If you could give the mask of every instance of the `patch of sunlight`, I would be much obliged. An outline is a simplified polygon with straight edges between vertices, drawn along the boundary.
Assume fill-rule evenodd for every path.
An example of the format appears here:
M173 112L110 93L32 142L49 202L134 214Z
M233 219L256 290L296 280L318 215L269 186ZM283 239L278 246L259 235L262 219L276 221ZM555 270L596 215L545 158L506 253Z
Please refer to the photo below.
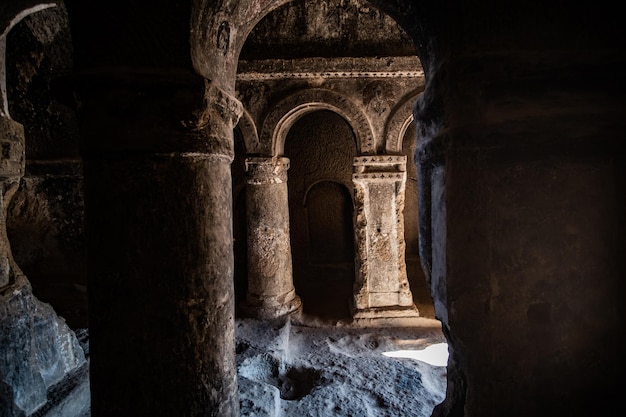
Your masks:
M446 366L448 359L448 347L447 343L439 343L437 344L430 345L424 349L420 350L402 350L383 352L383 356L398 358L406 358L418 360L434 366Z

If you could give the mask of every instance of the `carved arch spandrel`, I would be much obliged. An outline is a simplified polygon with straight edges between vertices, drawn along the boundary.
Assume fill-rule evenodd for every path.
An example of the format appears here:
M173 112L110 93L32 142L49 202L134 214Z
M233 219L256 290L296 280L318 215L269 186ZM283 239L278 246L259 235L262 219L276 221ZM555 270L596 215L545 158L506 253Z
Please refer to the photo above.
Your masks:
M192 63L196 72L206 78L213 81L218 86L228 92L234 92L239 54L249 35L257 24L271 12L293 0L197 0L192 2L190 41ZM408 33L412 25L407 25L406 17L407 13L405 0L364 0L369 4L387 14L401 27Z
M243 139L246 154L252 154L261 153L261 149L259 141L259 137L256 125L251 115L248 111L244 109L241 117L238 122L238 126L241 132Z
M221 88L228 92L234 92L237 63L239 54L249 34L257 23L270 12L292 0L200 0L192 2L190 45L193 65L197 73L214 82Z
M414 91L404 96L398 105L393 109L393 113L389 118L385 127L384 133L385 149L386 153L391 154L398 154L402 153L402 149L403 139L407 129L413 121L413 108L415 103L421 92L416 92Z
M264 119L259 138L259 149L271 155L282 155L287 134L292 125L303 115L310 112L324 109L333 111L344 118L353 130L356 138L356 145L358 154L375 154L375 141L370 121L362 110L351 100L339 93L330 90L315 88L300 91L285 98L272 108Z

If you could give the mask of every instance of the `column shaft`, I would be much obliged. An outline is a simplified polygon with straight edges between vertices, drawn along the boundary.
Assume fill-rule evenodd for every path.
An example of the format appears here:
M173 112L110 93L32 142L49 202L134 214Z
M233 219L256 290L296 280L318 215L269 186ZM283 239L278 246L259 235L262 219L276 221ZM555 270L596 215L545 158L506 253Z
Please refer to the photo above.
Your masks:
M275 158L253 157L246 159L246 194L248 245L248 290L243 309L249 315L262 318L276 317L299 311L301 302L294 289L292 273L292 260L290 240L287 177L289 158Z
M168 79L137 77L128 85L113 80L106 88L85 98L84 132L85 213L89 286L92 416L148 415L153 416L207 416L234 417L239 415L234 345L234 306L231 185L232 129L238 115L230 110L238 108L238 102L226 93L209 84L202 98L203 81L194 79L184 83L172 82ZM181 116L202 105L203 109L196 123L180 124ZM135 116L128 118L119 105L131 107Z

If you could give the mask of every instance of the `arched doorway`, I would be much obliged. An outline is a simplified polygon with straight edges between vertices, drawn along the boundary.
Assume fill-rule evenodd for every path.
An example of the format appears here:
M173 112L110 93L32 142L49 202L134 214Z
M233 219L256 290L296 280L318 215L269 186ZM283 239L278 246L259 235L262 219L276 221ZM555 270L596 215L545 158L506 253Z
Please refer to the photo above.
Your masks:
M320 265L339 262L352 262L354 257L353 227L352 222L353 206L349 191L341 184L334 181L320 181L309 188L305 196L304 205L307 213L310 249L310 257L311 263Z
M295 289L302 299L304 312L328 318L349 318L349 304L354 278L354 252L352 218L353 206L349 190L353 158L356 153L354 134L347 122L335 113L327 110L319 110L303 116L294 123L289 132L285 144L285 154L292 161L289 176L289 204Z

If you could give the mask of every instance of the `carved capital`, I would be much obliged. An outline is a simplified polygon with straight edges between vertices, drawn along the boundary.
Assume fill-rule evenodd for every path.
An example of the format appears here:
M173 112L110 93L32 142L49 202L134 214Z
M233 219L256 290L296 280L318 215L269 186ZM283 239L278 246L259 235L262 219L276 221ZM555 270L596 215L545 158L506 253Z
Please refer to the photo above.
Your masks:
M232 95L212 83L208 83L205 94L207 104L210 104L216 110L223 119L229 121L233 128L237 123L242 114L244 109L242 103Z
M202 129L210 125L213 127L219 126L223 126L223 128L231 130L235 127L243 113L244 109L242 103L235 97L216 85L207 79L205 86L204 103L204 109L198 112L197 119L194 124L196 129Z
M256 185L271 184L282 184L287 182L287 172L290 162L288 158L284 157L251 157L245 159L246 179L246 184Z
M405 181L406 177L406 155L367 155L363 156L355 157L353 161L353 180L355 183L362 182L386 182Z

